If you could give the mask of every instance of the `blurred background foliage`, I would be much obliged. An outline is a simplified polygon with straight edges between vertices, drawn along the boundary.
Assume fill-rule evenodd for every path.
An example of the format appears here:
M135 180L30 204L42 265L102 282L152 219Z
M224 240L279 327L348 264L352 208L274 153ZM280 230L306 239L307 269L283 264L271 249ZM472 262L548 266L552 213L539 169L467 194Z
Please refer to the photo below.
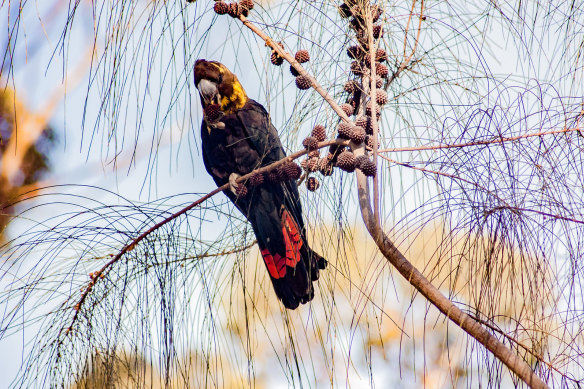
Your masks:
M5 87L0 92L0 204L9 204L11 200L20 197L25 197L28 193L37 189L41 180L50 168L49 161L49 154L55 143L55 134L48 124L48 117L43 117L27 110L25 106L15 95L11 88ZM13 212L12 207L6 207L0 215L0 233L3 232ZM0 242L5 241L0 234Z

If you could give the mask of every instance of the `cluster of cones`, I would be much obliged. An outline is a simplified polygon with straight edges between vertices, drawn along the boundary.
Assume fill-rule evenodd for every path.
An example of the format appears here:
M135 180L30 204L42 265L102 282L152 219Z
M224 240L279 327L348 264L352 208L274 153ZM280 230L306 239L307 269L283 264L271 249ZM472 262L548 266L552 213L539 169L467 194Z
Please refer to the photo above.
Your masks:
M228 3L224 1L220 0L219 1L215 1L214 10L217 14L221 15L228 14L234 18L238 18L242 15L244 16L248 16L249 12L254 6L254 0L242 0L234 2Z
M344 84L344 90L348 95L346 102L340 105L346 116L355 118L351 122L341 121L337 128L337 138L351 140L356 145L366 144L371 149L376 147L372 124L380 119L381 106L388 102L388 95L383 88L389 75L389 69L387 65L387 53L381 48L376 49L373 56L370 52L370 33L367 27L367 19L373 23L371 33L373 39L378 40L383 36L383 26L377 23L383 12L378 5L372 5L356 0L345 0L338 8L341 16L348 19L350 27L355 31L356 44L347 48L347 54L353 61L350 68L351 79ZM266 181L274 182L287 180L298 179L304 170L307 176L306 185L309 190L314 191L320 186L318 179L312 176L312 173L319 172L324 176L331 176L335 166L349 173L359 169L367 176L376 176L376 165L367 155L355 156L349 147L332 145L326 157L320 158L319 142L326 141L326 128L321 125L316 125L309 136L303 140L303 146L308 150L307 157L299 165L294 162L288 162L266 173L256 173L247 181L250 186L258 185ZM227 3L221 0L215 2L214 9L217 14L228 14L234 17L245 16L253 7L253 0L241 0L237 2ZM312 86L311 79L299 73L291 64L290 71L295 78L296 87L303 90L308 89ZM364 84L376 88L376 106L374 115L372 100L363 99ZM311 60L308 50L299 50L295 55L295 60L302 64ZM273 49L269 58L273 65L281 66L285 59ZM237 188L239 195L244 195L248 192L244 184ZM366 100L365 114L356 115L361 111L358 106ZM285 47L280 42L280 47Z
M299 73L294 66L290 65L290 71L292 75L296 78L295 81L297 87L302 90L305 90L310 88L312 84L310 78ZM310 61L310 56L308 50L298 50L295 55L295 60L301 64ZM279 55L275 50L272 50L270 60L273 65L280 66L284 62L284 58ZM283 44L279 41L279 46L283 48Z
M246 184L253 187L263 184L265 182L279 182L291 180L296 180L300 178L302 173L301 167L295 162L291 161L282 164L277 167L266 172L254 172L249 178L245 184L242 183L237 185L236 192L238 196L243 197L247 195L248 191Z
M353 122L341 121L337 128L337 138L351 140L356 145L366 144L371 149L376 147L372 124L380 118L381 106L388 102L388 94L382 89L389 75L389 68L385 63L387 59L387 53L381 48L377 48L372 56L370 50L370 40L366 19L370 20L372 24L372 39L379 40L383 35L383 26L377 23L382 14L382 10L376 5L368 5L356 0L344 0L339 7L339 12L343 18L347 18L351 27L355 32L356 44L351 46L347 49L347 54L353 61L351 65L351 79L345 83L344 90L348 95L347 100L339 106L349 118L353 117ZM331 176L333 165L349 173L359 169L367 176L376 176L376 166L367 155L355 156L349 147L335 145L331 146L326 157L320 158L317 143L326 140L326 129L318 124L303 142L304 147L309 151L307 158L301 163L302 168L309 174L318 171L324 176ZM373 103L363 98L365 82L371 88L374 83L376 88L375 109L375 114L373 114ZM307 188L314 191L319 185L315 178L311 177L307 181ZM366 101L365 114L356 115L361 111L358 106Z
M306 183L308 189L312 191L316 190L320 185L318 181L315 177L310 176L311 173L318 172L326 177L332 175L334 166L348 172L352 172L356 169L360 169L366 176L375 176L376 172L376 165L365 155L355 157L353 153L349 149L335 145L331 146L328 153L325 157L320 158L319 142L326 141L326 130L324 126L320 125L316 125L313 129L310 136L303 140L303 145L308 151L307 158L301 162L301 166L308 176ZM361 130L363 138L365 138L364 130ZM347 124L347 128L351 129L350 125Z

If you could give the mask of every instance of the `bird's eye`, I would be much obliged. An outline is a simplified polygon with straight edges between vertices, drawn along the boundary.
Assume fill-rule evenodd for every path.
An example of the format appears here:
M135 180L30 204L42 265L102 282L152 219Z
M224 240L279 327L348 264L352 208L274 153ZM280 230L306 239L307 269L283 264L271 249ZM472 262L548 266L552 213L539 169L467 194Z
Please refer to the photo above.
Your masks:
M217 76L213 75L213 78L212 76L211 81L215 82L217 85L221 83L223 78L222 74L220 72Z

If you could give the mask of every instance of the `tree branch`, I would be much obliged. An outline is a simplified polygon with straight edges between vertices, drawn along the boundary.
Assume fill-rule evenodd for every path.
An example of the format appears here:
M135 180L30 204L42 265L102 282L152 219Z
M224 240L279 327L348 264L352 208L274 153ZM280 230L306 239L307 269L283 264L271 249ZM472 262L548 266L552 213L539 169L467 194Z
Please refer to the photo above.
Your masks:
M471 317L460 309L434 286L424 275L411 264L395 246L375 221L369 200L369 188L367 178L362 172L357 171L358 197L362 215L367 229L381 252L392 265L399 271L402 276L447 317L490 351L514 373L532 388L549 388L533 371L530 366L515 353L501 342Z
M581 132L582 128L579 126L575 128L566 128L559 130L552 130L528 134L525 134L512 137L500 138L496 139L454 144L443 144L424 146L411 147L391 148L382 149L378 151L379 153L400 152L434 150L445 149L471 147L474 146L499 144L533 137L539 137L547 135L560 134L574 132Z
M363 219L367 230L386 259L399 271L402 276L446 316L491 352L527 384L534 388L547 388L546 384L533 372L530 366L471 317L460 309L446 297L419 271L404 257L382 230L371 207L370 198L370 192L367 178L358 168L356 171L359 203ZM309 78L314 88L344 121L351 122L349 118L327 92L302 67L290 54L285 51L257 27L247 20L244 16L239 16L242 23L263 39L268 45L291 64L300 74ZM410 55L393 75L393 79L405 68L413 56L418 42L421 29L420 25L416 38L416 43ZM350 146L356 156L367 154L365 144L357 145L350 141ZM372 96L372 116L376 114L375 107L375 96ZM376 57L372 57L373 64ZM371 87L375 91L375 84ZM423 19L420 15L420 24Z
M75 312L70 325L65 331L66 336L70 333L74 324L77 320L81 309L85 301L95 285L100 279L104 278L107 271L116 263L120 261L125 254L131 251L143 240L152 233L173 220L185 214L189 211L215 195L225 190L229 190L229 183L219 187L208 193L189 205L157 223L132 240L125 246L108 262L99 269L91 274L91 278L74 308ZM242 183L248 180L253 174L267 172L276 168L283 164L294 160L310 152L305 149L291 154L269 165L256 169L249 173L238 178L235 182ZM327 140L329 141L319 142L318 149L323 148L333 144L348 145L349 141L337 140Z

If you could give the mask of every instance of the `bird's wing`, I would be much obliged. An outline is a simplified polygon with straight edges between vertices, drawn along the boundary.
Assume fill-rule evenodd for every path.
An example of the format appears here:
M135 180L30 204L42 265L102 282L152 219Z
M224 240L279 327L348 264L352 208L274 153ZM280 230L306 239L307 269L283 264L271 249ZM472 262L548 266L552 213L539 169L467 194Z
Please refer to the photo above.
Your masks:
M205 168L208 173L214 180L217 186L221 186L228 182L228 175L224 174L220 171L216 169L212 162L212 158L207 154L210 152L206 146L210 142L209 135L208 126L204 119L201 125L201 133L203 148L202 146L202 151L203 161Z
M267 165L283 158L285 155L280 139L276 130L272 124L269 115L263 106L253 100L249 99L245 106L240 110L237 111L237 115L245 129L247 135L247 139L250 144L260 156L261 160L261 166Z
M249 99L247 104L237 114L243 125L247 133L249 142L256 151L261 156L261 166L265 166L284 158L286 155L276 129L271 122L269 115L262 105L253 100ZM286 205L303 232L304 227L297 183L293 180L287 180L282 183Z

